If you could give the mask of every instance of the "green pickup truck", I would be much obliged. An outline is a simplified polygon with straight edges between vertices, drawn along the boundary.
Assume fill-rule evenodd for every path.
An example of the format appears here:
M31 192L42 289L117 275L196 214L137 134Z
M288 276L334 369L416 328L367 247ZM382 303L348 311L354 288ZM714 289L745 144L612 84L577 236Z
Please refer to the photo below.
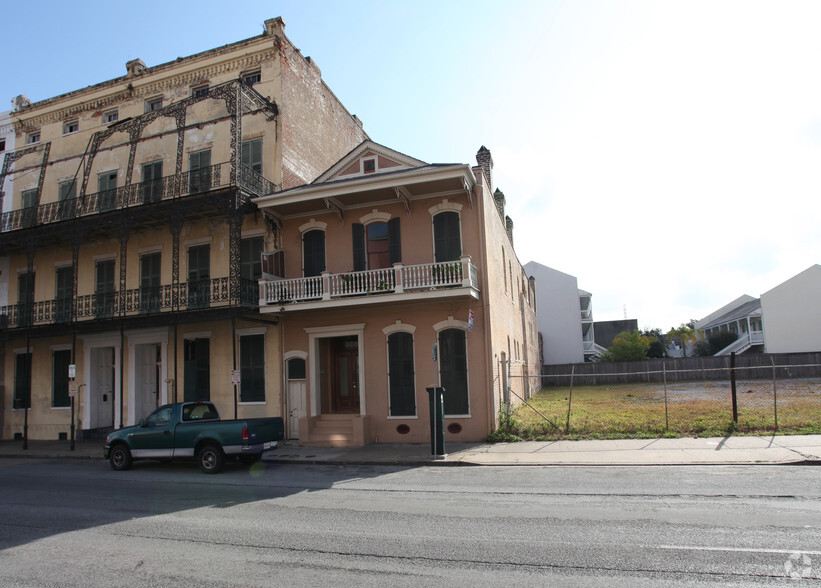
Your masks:
M226 458L234 458L249 464L261 459L263 452L276 448L277 442L284 437L283 421L280 417L222 421L214 405L209 402L190 402L165 405L158 408L136 425L116 430L107 436L103 454L114 470L128 470L136 459L168 460L178 458L195 458L204 473L216 473L220 471Z

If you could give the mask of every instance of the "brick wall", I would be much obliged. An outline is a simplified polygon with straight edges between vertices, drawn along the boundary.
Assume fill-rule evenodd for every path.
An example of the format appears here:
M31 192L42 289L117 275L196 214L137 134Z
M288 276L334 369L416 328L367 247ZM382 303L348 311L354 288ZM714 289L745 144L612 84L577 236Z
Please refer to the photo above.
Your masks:
M309 183L356 146L368 138L359 120L351 115L322 80L320 70L311 59L305 57L286 40L280 38L277 43L280 49L282 96L280 110L283 145L283 189Z

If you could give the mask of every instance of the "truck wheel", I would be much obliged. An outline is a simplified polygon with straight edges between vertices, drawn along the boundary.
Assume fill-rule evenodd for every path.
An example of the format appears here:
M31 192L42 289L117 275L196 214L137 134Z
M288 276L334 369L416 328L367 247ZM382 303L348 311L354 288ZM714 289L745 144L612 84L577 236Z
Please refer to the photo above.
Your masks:
M113 469L119 471L127 470L131 468L133 461L132 457L128 448L122 444L118 444L111 448L109 458L110 464Z
M217 473L221 470L224 463L224 455L220 447L216 445L205 445L199 452L197 457L200 468L202 472L209 474Z

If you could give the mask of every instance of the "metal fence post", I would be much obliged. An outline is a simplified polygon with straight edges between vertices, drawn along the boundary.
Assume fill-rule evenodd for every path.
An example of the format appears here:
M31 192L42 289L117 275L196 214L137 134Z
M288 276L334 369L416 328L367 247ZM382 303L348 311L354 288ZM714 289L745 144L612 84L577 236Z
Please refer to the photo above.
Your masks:
M771 354L770 358L772 366L773 390L774 414L774 426L775 430L778 430L777 400L776 377L776 369L773 356Z
M731 384L732 406L733 419L734 423L738 423L738 414L737 395L736 384L735 361L735 352L731 352L730 357L730 370Z
M571 414L572 398L573 386L575 370L575 365L573 365L571 371L570 384L570 388L568 398L568 409L566 423L566 429L565 433L569 435L570 418Z
M666 361L663 361L663 369L664 387L665 409L665 430L669 430L668 402L667 384L666 367Z
M503 399L506 409L509 413L510 407L510 394L509 383L507 374L508 366L505 352L501 352L501 376Z

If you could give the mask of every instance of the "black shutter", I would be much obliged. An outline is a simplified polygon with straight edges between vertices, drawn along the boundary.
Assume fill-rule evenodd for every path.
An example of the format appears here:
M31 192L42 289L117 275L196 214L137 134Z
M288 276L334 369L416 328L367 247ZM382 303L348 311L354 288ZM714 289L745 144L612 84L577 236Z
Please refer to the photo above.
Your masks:
M389 252L391 264L402 262L401 255L400 217L396 217L389 220L388 225Z
M439 337L440 367L442 385L445 389L444 398L444 411L446 415L463 415L469 413L469 404L467 380L467 361L465 332L457 329L448 329L440 332Z
M355 222L352 226L353 254L353 271L362 271L366 270L365 235L364 225Z
M321 230L310 230L303 235L303 275L306 277L318 276L325 271L325 233Z
M409 333L402 332L391 334L388 338L390 403L390 416L414 416L416 412L413 363L413 336Z
M71 350L58 350L53 352L53 358L52 407L66 407L70 406L68 369L71 361Z

